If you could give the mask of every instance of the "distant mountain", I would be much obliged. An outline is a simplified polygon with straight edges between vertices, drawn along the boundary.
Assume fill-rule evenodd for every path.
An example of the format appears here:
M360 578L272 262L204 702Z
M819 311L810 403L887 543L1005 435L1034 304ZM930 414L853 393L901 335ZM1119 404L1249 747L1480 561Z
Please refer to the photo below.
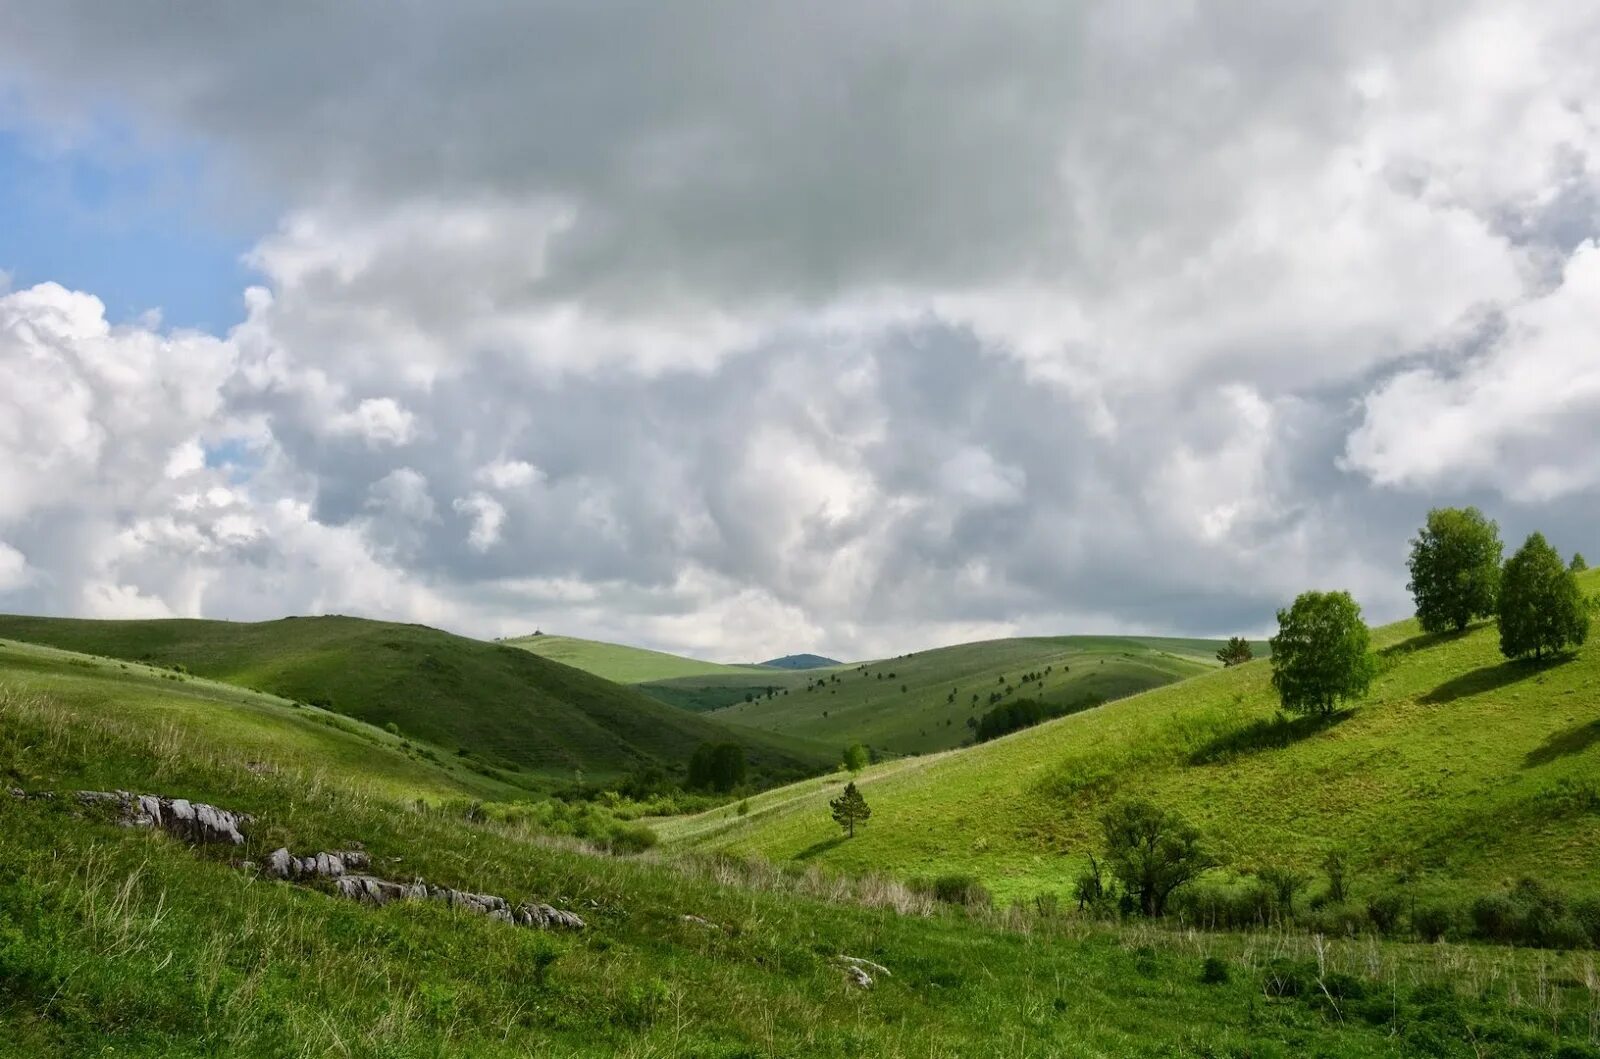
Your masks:
M802 653L785 656L760 663L762 667L792 670L800 670L833 667L841 665L839 661L814 654Z

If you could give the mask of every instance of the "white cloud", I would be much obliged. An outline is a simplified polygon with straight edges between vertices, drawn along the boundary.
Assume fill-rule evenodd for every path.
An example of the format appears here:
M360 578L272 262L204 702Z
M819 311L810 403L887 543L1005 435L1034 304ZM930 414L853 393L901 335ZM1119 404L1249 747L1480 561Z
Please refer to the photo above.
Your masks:
M1481 353L1448 364L1405 371L1384 381L1364 399L1364 420L1349 439L1345 460L1381 485L1417 489L1488 487L1530 504L1600 488L1600 249L1592 240L1580 246L1568 262L1560 284L1548 294L1527 301L1508 312L1503 335Z
M506 509L498 501L484 493L473 493L468 496L454 500L452 506L454 511L471 517L471 525L467 539L469 545L475 550L481 552L486 551L499 542L506 517Z
M523 488L540 481L544 478L543 472L530 463L520 460L497 460L479 468L474 476L476 480L499 490L510 490Z
M391 397L362 399L352 411L336 414L329 422L330 429L336 434L357 435L372 446L397 446L406 444L413 438L415 430L415 416Z

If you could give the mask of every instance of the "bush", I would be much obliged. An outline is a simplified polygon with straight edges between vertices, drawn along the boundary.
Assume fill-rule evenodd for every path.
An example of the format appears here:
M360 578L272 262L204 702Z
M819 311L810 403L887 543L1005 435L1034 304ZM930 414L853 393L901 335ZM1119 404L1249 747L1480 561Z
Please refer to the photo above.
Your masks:
M989 905L992 901L992 896L976 877L969 874L948 874L937 877L933 880L929 889L934 898L943 903L971 907L980 907Z
M1226 962L1217 956L1207 956L1203 962L1200 979L1203 984L1222 984L1228 982L1230 975L1229 967Z
M1312 910L1297 917L1298 924L1309 932L1320 933L1330 937L1353 937L1363 934L1372 924L1365 908L1349 904L1325 901L1320 903L1314 903Z
M1454 932L1459 921L1457 909L1453 906L1442 902L1427 905L1417 908L1412 915L1412 927L1422 939L1429 942L1438 942Z
M1399 925L1404 905L1402 896L1394 893L1378 894L1367 901L1367 915L1374 928L1380 933L1388 935L1395 932Z

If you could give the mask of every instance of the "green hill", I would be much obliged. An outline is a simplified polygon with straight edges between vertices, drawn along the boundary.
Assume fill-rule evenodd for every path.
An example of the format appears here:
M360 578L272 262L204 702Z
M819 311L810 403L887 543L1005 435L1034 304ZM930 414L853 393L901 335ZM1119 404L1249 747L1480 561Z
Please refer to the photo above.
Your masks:
M1341 1059L1369 1056L1592 1055L1592 955L1286 935L1231 937L979 909L945 911L887 881L777 872L718 858L671 862L599 856L463 810L450 796L484 797L491 783L424 746L323 711L151 666L0 644L0 1058L21 1059L343 1056L366 1059L646 1056L959 1056L1002 1050L1028 1056L1318 1055ZM250 869L280 845L301 852L349 848L360 841L379 873L576 910L588 923L580 933L539 933L429 901L367 908L317 887L268 881ZM192 847L156 831L116 826L68 795L83 788L166 793L253 814L243 847ZM841 969L841 953L885 965L870 991L852 985Z
M643 682L715 674L723 675L759 672L761 667L728 665L624 645L570 637L539 634L503 640L499 642L585 671L619 684L638 684Z
M192 673L330 709L379 727L394 724L400 733L454 751L463 748L494 767L523 773L523 779L571 780L577 768L596 779L616 776L643 765L680 766L702 742L738 741L745 746L754 776L765 779L802 776L830 760L832 755L787 739L727 726L675 710L637 692L515 648L468 639L426 627L335 616L243 623L198 620L108 621L0 616L0 637L114 658L182 666Z
M713 711L710 716L735 724L842 746L858 742L893 753L924 753L956 747L972 738L970 724L999 702L1029 697L1066 711L1148 690L1216 668L1217 641L1158 638L1070 636L1002 639L927 650L895 658L824 669L700 675L640 685L642 691L684 708Z
M1330 848L1346 851L1365 889L1407 877L1423 888L1484 890L1529 872L1581 890L1595 890L1594 861L1600 831L1600 641L1593 640L1574 658L1544 667L1503 661L1492 622L1457 636L1427 637L1406 621L1375 632L1382 672L1357 708L1326 726L1278 726L1267 661L1212 673L1065 718L970 749L872 767L858 781L873 810L872 822L853 840L842 843L825 807L842 778L810 781L751 799L744 816L721 810L663 824L665 838L681 846L728 848L848 870L874 869L906 877L969 870L1008 897L1070 892L1071 880L1097 842L1097 814L1117 795L1138 795L1182 812L1205 831L1218 854L1235 872L1274 863L1310 870ZM1585 592L1600 590L1600 572L1583 575Z

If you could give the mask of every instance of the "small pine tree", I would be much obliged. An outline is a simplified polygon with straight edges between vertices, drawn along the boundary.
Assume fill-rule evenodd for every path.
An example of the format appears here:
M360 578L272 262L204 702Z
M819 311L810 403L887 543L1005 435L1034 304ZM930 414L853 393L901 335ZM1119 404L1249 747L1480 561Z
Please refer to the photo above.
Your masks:
M1546 652L1557 652L1580 645L1586 640L1589 626L1589 608L1581 593L1575 575L1540 533L1534 533L1506 563L1502 577L1499 605L1500 639L1502 653L1508 658L1520 658L1530 654L1541 660Z
M871 817L871 810L853 782L848 783L840 796L829 802L833 820L848 831L848 837L853 838L857 823L863 823Z
M1581 552L1575 552L1573 555L1569 565L1569 570L1573 573L1581 573L1588 570L1587 562Z
M1225 646L1216 652L1216 657L1227 668L1253 660L1253 651L1248 641L1241 637L1232 636Z

